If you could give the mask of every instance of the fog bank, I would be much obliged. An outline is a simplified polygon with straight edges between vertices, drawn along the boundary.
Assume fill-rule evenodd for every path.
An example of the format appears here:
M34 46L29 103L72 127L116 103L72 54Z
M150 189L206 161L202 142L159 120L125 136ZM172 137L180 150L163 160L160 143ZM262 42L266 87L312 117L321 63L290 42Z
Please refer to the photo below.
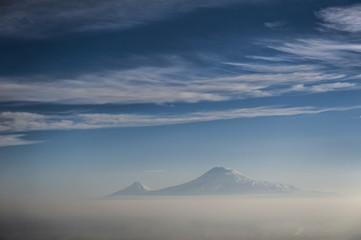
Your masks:
M150 197L124 198L117 200L58 200L17 202L2 200L0 214L0 240L35 239L142 239L252 239L329 239L352 240L361 239L361 210L360 199L352 198L276 198L233 196L204 196L200 197Z

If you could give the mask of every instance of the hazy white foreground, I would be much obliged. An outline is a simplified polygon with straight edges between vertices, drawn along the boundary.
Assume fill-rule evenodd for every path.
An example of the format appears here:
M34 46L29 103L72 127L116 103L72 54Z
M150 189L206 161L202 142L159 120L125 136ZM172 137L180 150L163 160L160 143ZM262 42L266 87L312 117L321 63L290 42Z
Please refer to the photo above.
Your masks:
M233 196L215 196L169 197L150 196L146 197L132 197L113 200L76 201L72 200L26 201L22 202L2 201L0 216L0 240L35 239L128 239L183 239L253 239L324 239L330 240L334 239L357 240L361 239L361 208L360 199L347 199L338 197L322 198L269 197Z

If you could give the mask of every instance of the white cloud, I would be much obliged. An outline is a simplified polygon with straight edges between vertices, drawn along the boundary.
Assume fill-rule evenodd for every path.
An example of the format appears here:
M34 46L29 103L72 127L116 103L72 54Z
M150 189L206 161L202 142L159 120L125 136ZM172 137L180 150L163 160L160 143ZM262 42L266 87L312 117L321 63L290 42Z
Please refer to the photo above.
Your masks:
M332 83L318 84L310 86L306 86L303 84L299 84L292 86L291 90L295 91L299 91L318 92L326 92L338 90L343 89L349 89L355 87L356 85L355 83L341 82L334 82L336 83Z
M280 44L268 44L268 47L285 53L293 55L299 59L300 57L307 60L316 60L333 64L339 67L343 67L360 66L361 56L360 57L361 49L361 44L353 43L342 42L329 40L319 39L298 39L292 42L284 42Z
M143 67L130 70L116 71L108 71L90 75L83 75L73 79L56 79L46 80L34 77L26 79L18 79L14 78L0 79L0 102L16 101L35 102L48 102L76 104L131 103L156 103L214 101L221 101L254 97L273 96L275 92L266 89L280 85L289 85L336 80L346 77L340 74L327 73L313 65L279 65L275 66L255 64L232 63L235 67L239 66L253 71L255 73L243 73L238 68L237 73L207 76L201 70L179 64L175 67Z
M178 13L191 11L201 7L213 7L228 4L234 2L241 2L245 0L143 0L104 0L100 1L92 0L37 0L33 1L21 0L16 1L10 1L2 7L0 18L0 34L13 36L30 38L49 37L53 35L71 32L78 32L100 30L123 29L163 19Z
M247 56L247 58L252 59L265 61L270 62L287 62L291 61L291 62L295 59L289 58L288 58L285 56Z
M227 98L218 93L214 93L207 91L197 91L191 88L196 85L192 79L186 80L188 73L182 72L186 69L168 68L137 68L139 69L112 72L108 72L91 75L84 75L74 79L52 79L52 81L37 81L35 78L27 82L22 79L18 82L16 79L4 80L0 80L0 91L5 94L0 95L0 101L25 101L48 102L100 104L105 103L158 103L184 101L185 102L197 102L202 100L213 101L225 100ZM184 80L177 80L180 76L184 76ZM207 85L200 82L196 86Z
M0 147L10 146L25 145L38 143L38 141L29 141L21 138L25 136L24 134L10 134L8 135L0 135Z
M285 26L286 23L282 21L275 21L273 22L265 22L264 25L265 27L273 29L280 29Z
M315 65L307 64L293 64L295 65L287 64L289 65L283 64L284 65L276 64L270 64L264 65L266 64L261 64L239 63L231 62L229 63L225 63L225 64L234 66L238 66L245 69L258 72L282 73L299 72L305 72L316 71L320 70L320 67Z
M45 115L27 112L4 112L0 113L0 132L24 132L40 130L59 130L82 129L125 127L153 126L162 125L180 124L196 122L222 120L244 118L266 117L279 116L288 116L304 114L316 114L331 111L345 111L360 108L360 106L331 108L301 107L264 107L244 108L219 111L213 111L195 112L184 114L167 115L163 114L144 115L140 114L107 114L99 113L60 115Z
M248 118L264 117L287 116L306 114L317 114L332 111L346 111L361 108L361 106L326 108L319 108L307 106L305 107L264 107L245 108L217 111L212 111L196 112L184 114L169 115L161 114L148 115L136 114L105 114L99 113L59 115L49 115L27 112L0 112L0 147L22 145L39 143L39 141L30 141L22 139L25 135L24 132L51 130L71 130L94 129L107 128L130 127L155 126L180 124L209 121ZM161 172L161 170L152 170L152 172ZM22 132L22 134L14 134L17 132Z
M48 130L65 129L82 128L81 124L75 124L73 117L66 116L44 115L35 113L25 112L0 112L0 132L17 132L39 130ZM83 127L84 128L88 127Z
M340 89L348 89L353 87L357 85L355 83L341 82L337 82L335 83L323 84L315 85L310 87L310 90L316 92L325 92L332 91Z
M317 13L317 16L321 18L326 24L321 24L326 27L337 30L356 33L357 32L361 32L361 4L356 5L337 7L330 7L322 10Z

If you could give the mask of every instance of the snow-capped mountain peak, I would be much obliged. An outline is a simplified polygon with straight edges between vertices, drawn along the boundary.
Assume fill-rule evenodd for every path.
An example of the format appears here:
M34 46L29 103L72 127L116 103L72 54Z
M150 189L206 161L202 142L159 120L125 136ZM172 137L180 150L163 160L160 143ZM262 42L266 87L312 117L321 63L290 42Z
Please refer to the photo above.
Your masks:
M291 185L285 184L280 184L263 181L257 181L242 174L237 171L222 167L215 167L199 177L189 182L175 186L155 191L156 194L187 195L202 195L225 194L258 194L281 193L289 193L297 190L297 188Z
M291 193L295 193L301 190L289 184L275 183L256 180L246 176L237 171L222 167L214 167L199 177L191 181L179 185L173 186L158 190L152 190L139 182L135 182L127 188L114 193L108 196L113 197L123 195L206 195L229 194L268 194Z
M135 181L133 184L128 187L129 188L131 188L135 190L143 191L146 190L144 191L149 191L152 190L148 187L144 185L140 182L139 181Z
M237 171L222 167L214 167L198 178L199 179L206 179L213 180L218 179L218 180L222 179L226 180L225 179L233 180L238 182L245 181L252 181L252 179L244 175Z
M126 188L116 192L109 195L107 196L110 197L114 197L124 195L143 195L153 190L150 188L138 181L135 181L135 182Z

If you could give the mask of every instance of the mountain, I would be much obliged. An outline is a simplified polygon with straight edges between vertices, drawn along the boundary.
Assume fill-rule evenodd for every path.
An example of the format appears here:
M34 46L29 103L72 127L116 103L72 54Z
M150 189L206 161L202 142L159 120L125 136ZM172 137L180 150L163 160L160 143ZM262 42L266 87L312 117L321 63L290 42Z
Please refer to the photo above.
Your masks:
M129 195L208 195L231 194L280 194L297 193L302 191L294 186L288 184L276 183L255 180L242 174L237 171L221 167L215 167L210 170L201 176L191 181L179 185L173 186L158 190L152 190L139 182L136 182L124 189L109 195L108 197L124 196Z
M126 188L119 191L113 193L107 196L108 197L113 197L131 195L145 195L153 190L150 188L142 184L141 182L137 181L131 185Z
M258 181L241 174L237 171L228 169L223 167L215 167L196 179L186 183L151 192L151 194L168 195L206 195L229 194L267 194L290 193L300 190L294 186L286 184L274 183L263 181Z

